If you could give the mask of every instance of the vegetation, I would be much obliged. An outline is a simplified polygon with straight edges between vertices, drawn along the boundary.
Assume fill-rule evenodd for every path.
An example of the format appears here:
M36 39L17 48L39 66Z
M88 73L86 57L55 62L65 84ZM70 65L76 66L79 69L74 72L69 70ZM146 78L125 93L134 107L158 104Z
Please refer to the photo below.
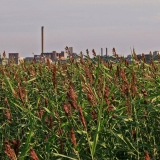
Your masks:
M102 160L112 160L118 159L127 160L143 159L147 160L152 159L158 159L160 156L160 143L159 139L160 135L160 64L158 60L156 61L151 60L149 64L145 63L145 57L139 60L134 52L131 63L115 54L114 57L118 59L118 62L110 61L106 62L101 59L93 49L94 59L92 59L88 56L81 55L79 61L71 58L66 64L60 61L56 64L46 63L21 63L20 65L8 64L5 66L0 66L0 122L0 159L25 160L31 159L36 160L40 159L45 160L57 159Z

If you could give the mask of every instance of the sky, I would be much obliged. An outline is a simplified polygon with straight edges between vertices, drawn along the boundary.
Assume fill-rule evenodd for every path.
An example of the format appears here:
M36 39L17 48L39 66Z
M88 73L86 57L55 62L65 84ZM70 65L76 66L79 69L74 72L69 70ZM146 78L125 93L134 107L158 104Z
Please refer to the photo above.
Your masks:
M1 55L5 49L6 54L18 52L21 57L26 57L41 53L41 26L44 26L44 52L50 52L55 51L59 52L64 51L65 46L73 47L73 51L79 54L81 52L86 53L87 48L92 56L92 49L95 49L96 53L100 54L102 47L105 54L105 48L108 48L108 54L112 56L112 48L115 47L117 54L124 55L125 56L131 54L131 50L134 47L137 54L141 54L143 53L147 54L151 51L160 51L160 0L85 0L0 0L0 53Z

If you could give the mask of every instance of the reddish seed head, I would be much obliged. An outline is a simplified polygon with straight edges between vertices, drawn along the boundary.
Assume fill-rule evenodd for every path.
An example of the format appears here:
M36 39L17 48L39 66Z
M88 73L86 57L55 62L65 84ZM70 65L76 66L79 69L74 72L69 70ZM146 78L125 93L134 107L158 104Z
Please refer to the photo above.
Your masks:
M11 147L8 141L9 140L6 140L4 141L5 145L4 143L5 147L4 153L12 160L17 160L16 155L14 151Z
M34 160L39 160L39 159L36 153L32 147L30 149L30 157Z
M62 135L64 131L61 129L59 129L57 133L58 136Z
M6 54L4 50L3 55L3 57L6 57Z
M115 48L113 48L112 51L114 54L116 52Z
M97 115L97 114L95 110L92 110L91 114L92 113L93 120L95 120L96 121L98 116Z
M80 59L80 63L83 65L85 65L85 63L82 57Z
M4 99L8 107L9 107L9 105L8 98L6 96L5 99Z
M141 91L145 98L147 95L148 95L145 89L142 89Z
M105 89L104 98L106 99L107 98L108 99L110 92L109 86L107 85L106 84Z
M49 118L49 128L52 129L53 127L53 119L51 115Z
M92 72L86 64L85 66L85 70L86 76L88 79L91 85L92 83L93 85L93 81Z
M89 54L88 48L87 50L86 48L86 53Z
M128 60L126 59L124 60L125 66L128 66L129 64ZM122 61L123 63L123 60Z
M71 109L70 104L64 104L64 106L63 107L67 117L69 117L69 115L71 111Z
M134 129L133 128L132 133L134 141L136 141L136 130Z
M10 124L11 122L11 115L9 109L6 109L6 113L5 114L6 118Z
M80 118L83 125L85 129L86 128L87 128L84 116L82 110L82 109L83 108L79 107Z
M12 141L14 145L14 149L16 156L18 156L20 145L20 140L16 140L12 139Z
M77 96L73 89L71 85L69 86L69 90L67 94L67 95L72 105L76 110L77 107L77 101L76 103Z
M96 98L92 89L90 85L86 86L83 86L83 90L85 91L87 95L87 99L92 106L94 106L96 103Z
M107 109L108 112L115 110L114 109L113 105L110 105Z
M19 83L18 86L19 96L22 102L24 102L22 91Z
M44 114L44 110L43 109L39 109L37 112L38 117L41 118L42 118L43 114Z
M92 95L88 93L87 95L87 99L93 107L94 103Z
M149 154L147 150L145 153L145 160L151 160Z
M92 52L95 57L96 55L96 53L94 49L93 48Z
M76 144L76 139L74 130L75 129L71 128L71 140L75 147L77 143Z
M77 96L72 87L73 86L69 86L69 89L68 96L71 100L75 101L77 97Z
M67 47L66 45L65 50L68 50L68 46Z

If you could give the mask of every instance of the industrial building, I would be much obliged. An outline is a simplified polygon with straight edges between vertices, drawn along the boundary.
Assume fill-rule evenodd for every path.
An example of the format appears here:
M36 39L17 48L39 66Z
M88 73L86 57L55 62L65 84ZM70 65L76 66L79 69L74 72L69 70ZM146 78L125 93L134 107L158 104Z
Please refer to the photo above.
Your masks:
M156 56L160 54L160 51L154 51L153 54L153 56Z
M20 62L20 58L19 53L10 53L8 54L9 56L9 62L11 62L11 61L15 63L15 64L19 64Z

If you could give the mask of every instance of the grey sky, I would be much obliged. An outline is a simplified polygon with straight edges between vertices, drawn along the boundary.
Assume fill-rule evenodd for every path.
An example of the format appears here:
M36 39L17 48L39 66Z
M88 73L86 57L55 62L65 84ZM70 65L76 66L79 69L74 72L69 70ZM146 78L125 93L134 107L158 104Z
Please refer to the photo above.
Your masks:
M73 46L74 51L78 53L81 51L86 52L84 51L88 48L90 52L94 48L98 54L101 47L107 47L110 54L113 47L115 47L118 54L125 55L130 54L130 47L134 46L136 51L138 54L145 53L149 53L149 51L160 50L160 1L158 0L118 0L40 0L0 0L0 53L2 53L5 49L6 53L13 52L19 52L22 57L27 56L32 56L32 53L36 54L40 54L41 50L41 26L44 26L44 51L49 52L55 50L59 52L65 48L65 46Z

